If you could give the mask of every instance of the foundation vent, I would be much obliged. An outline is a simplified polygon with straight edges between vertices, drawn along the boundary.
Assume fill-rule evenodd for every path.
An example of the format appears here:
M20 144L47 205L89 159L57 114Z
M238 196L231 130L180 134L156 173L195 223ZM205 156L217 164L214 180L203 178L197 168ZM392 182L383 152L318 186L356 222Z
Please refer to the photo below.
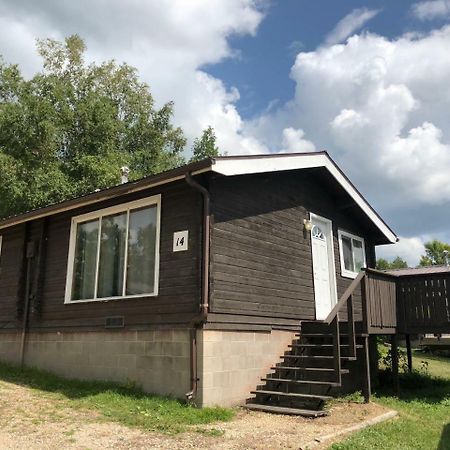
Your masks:
M111 317L106 317L105 322L105 328L123 328L124 326L124 317L122 316L109 316Z

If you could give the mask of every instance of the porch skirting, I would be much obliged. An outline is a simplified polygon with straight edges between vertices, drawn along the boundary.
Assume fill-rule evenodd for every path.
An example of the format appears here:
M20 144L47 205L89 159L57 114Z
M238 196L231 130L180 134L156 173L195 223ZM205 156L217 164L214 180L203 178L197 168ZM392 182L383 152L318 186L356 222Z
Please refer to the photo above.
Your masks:
M25 365L49 371L66 378L89 380L107 380L122 383L134 383L146 392L167 395L182 399L190 389L190 338L189 329L165 329L148 331L125 331L121 330L81 332L28 332L25 349ZM197 339L197 355L198 385L196 403L200 406L232 406L243 404L262 377L268 373L271 367L287 349L294 336L294 332L274 330L270 332L198 330ZM0 332L0 360L14 364L19 364L20 332Z

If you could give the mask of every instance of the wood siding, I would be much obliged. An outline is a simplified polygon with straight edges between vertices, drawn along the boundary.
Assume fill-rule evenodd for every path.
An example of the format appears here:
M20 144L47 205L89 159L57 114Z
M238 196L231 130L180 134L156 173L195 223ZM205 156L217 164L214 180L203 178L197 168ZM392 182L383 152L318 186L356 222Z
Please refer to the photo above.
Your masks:
M6 229L0 231L3 238L2 243L2 249L0 259L0 329L10 329L15 328L18 324L18 316L17 311L19 300L21 293L19 282L21 278L25 238L26 228L25 224L22 224Z
M295 173L284 173L224 178L217 177L211 184L213 215L211 258L211 302L210 309L218 318L220 314L266 317L261 322L276 324L275 318L296 319L315 319L315 307L310 234L303 231L303 221L312 212L332 220L338 299L353 280L341 276L341 272L337 232L339 228L365 238L368 265L373 265L374 249L363 222L358 216L359 212L348 207L349 201L336 186L330 185L319 171L303 171ZM361 290L355 294L355 317L361 317Z
M183 180L171 184L110 200L86 207L47 217L43 234L42 221L33 221L28 223L28 239L39 241L41 235L46 236L45 244L41 247L43 259L41 264L45 271L41 273L35 268L34 295L31 303L30 322L30 329L64 329L73 328L92 329L104 327L106 316L123 316L125 327L145 328L157 324L186 324L198 313L200 300L201 231L202 207L200 194L188 186ZM157 194L161 194L161 229L160 252L159 293L157 297L149 297L80 303L64 304L70 229L72 216L73 216ZM24 226L10 228L3 231L2 273L0 275L0 322L11 322L14 318L18 301L16 291L19 282L24 241ZM174 231L189 230L189 250L175 253L172 250Z

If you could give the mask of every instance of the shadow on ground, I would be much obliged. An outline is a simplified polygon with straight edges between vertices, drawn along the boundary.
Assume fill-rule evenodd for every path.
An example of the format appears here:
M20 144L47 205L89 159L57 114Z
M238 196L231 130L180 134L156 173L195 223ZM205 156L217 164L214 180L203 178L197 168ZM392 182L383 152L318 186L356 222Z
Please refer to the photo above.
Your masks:
M446 424L448 425L445 425L441 435L439 443L438 448L437 450L449 450L450 448L450 423Z
M62 395L69 399L80 399L109 391L121 395L131 397L136 399L156 397L161 399L161 396L153 396L140 390L137 386L130 383L129 385L122 385L117 383L102 381L89 381L73 379L65 379L46 371L36 369L27 367L21 368L20 367L0 362L0 380L53 393L57 393Z

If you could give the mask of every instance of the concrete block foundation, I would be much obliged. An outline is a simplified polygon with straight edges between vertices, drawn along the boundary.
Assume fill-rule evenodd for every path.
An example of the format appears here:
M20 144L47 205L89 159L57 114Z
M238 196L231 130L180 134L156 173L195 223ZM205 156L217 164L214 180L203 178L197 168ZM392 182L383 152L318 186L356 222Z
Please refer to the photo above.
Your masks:
M244 404L246 399L250 397L250 393L260 382L260 378L270 372L270 367L279 361L280 356L285 352L295 336L295 332L273 330L269 332L202 330L198 339L199 351L199 369L200 377L198 399L201 406L232 406Z
M169 330L133 331L116 330L112 331L72 332L29 332L26 340L25 365L50 371L66 378L108 380L123 383L132 382L148 392L184 399L190 388L190 333L188 329L173 329ZM199 381L196 402L198 406L232 406L243 404L262 377L270 371L270 367L279 361L279 357L286 351L294 336L294 332L274 330L270 332L197 330L197 369ZM0 337L0 360L15 364L19 364L20 332L1 332Z

